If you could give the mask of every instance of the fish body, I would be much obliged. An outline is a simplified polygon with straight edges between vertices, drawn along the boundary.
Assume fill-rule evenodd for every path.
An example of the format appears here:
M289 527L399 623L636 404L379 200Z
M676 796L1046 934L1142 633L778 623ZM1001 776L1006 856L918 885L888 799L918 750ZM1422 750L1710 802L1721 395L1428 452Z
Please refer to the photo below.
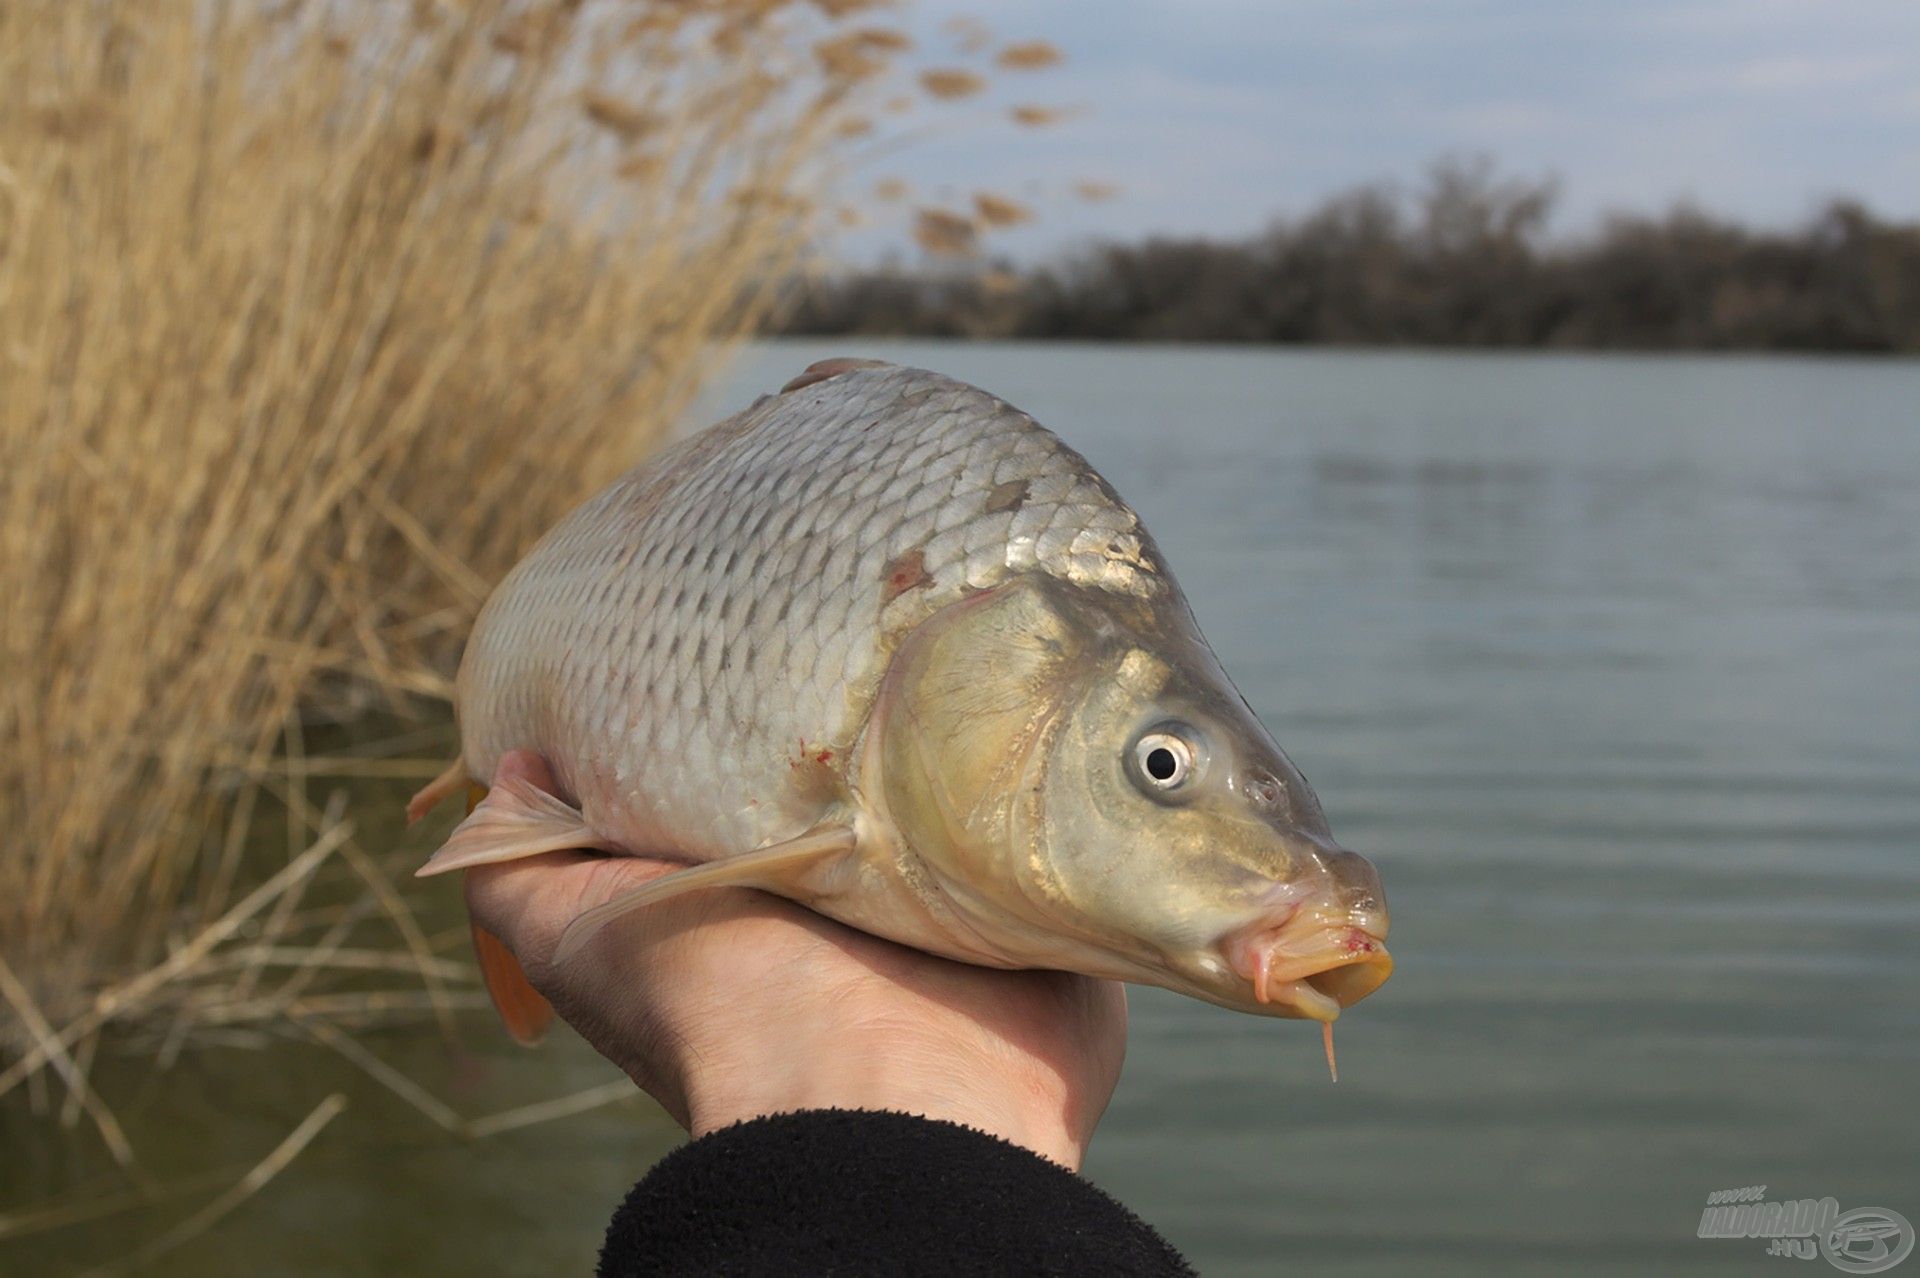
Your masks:
M499 585L477 619L456 681L464 776L484 780L507 750L533 749L552 765L558 796L510 795L470 816L426 869L450 869L573 845L676 858L694 866L570 929L569 945L618 912L685 887L738 882L777 892L864 930L949 957L995 966L1056 968L1159 984L1243 1009L1328 1020L1387 977L1385 906L1371 865L1333 844L1313 793L1220 670L1163 558L1136 515L1080 455L1020 410L979 389L929 371L833 360L629 473L558 524Z

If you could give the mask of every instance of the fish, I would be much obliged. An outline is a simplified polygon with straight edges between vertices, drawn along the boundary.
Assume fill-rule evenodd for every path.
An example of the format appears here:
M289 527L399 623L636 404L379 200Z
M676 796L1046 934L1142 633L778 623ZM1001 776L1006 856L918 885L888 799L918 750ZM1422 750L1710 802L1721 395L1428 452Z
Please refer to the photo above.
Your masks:
M429 876L568 848L673 859L685 866L573 920L554 958L563 964L613 919L684 891L739 885L777 894L857 929L934 954L987 967L1052 969L1163 987L1238 1011L1322 1022L1332 1066L1331 1022L1389 978L1388 907L1374 865L1335 842L1315 793L1227 677L1155 542L1135 513L1081 455L1026 413L981 389L931 371L848 357L815 363L779 391L643 463L563 519L504 577L477 615L454 683L460 757L409 806L412 818L459 788L485 782L507 751L534 750L551 765L553 792L508 779L486 796L418 872ZM518 1038L538 1036L523 975L499 941L476 934L487 979Z

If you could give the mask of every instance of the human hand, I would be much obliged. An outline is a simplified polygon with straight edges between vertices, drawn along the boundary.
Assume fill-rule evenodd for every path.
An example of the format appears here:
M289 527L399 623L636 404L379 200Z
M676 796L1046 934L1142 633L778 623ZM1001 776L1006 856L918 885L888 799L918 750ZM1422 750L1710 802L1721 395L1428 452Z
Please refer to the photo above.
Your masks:
M566 852L469 869L465 895L473 919L512 949L532 983L563 1017L696 1137L738 1121L779 1112L823 1108L894 1110L974 1126L1076 1170L1118 1079L1125 1048L1126 1010L1122 985L1066 973L988 969L945 960L855 931L791 902L745 888L708 889L650 905L606 928L563 966L551 962L562 932L576 915L680 867L671 862ZM540 755L520 750L502 757L493 782L517 776L550 791L554 780Z

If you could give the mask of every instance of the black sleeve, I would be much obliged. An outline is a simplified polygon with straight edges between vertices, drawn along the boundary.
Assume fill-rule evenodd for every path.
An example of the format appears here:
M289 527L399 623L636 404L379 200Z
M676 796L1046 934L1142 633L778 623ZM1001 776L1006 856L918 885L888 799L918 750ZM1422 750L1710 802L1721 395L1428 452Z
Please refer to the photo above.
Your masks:
M756 1119L710 1134L671 1153L634 1186L609 1227L598 1270L600 1278L694 1274L756 1275L875 1274L1191 1275L1193 1271L1165 1240L1115 1200L1069 1171L1013 1144L961 1126L896 1113L820 1110Z

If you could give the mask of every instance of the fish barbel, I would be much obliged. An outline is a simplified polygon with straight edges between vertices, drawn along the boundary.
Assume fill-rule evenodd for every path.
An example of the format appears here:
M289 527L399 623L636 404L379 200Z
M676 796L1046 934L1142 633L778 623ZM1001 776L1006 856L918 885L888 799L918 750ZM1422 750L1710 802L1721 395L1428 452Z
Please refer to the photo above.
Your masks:
M677 858L687 867L574 920L557 960L625 911L694 887L745 885L776 893L865 931L953 959L1002 968L1048 968L1158 985L1243 1011L1329 1022L1388 978L1387 911L1374 867L1333 842L1316 796L1220 669L1165 562L1136 515L1084 459L1024 413L979 389L931 372L858 360L818 363L786 388L635 469L559 523L499 584L476 621L456 682L461 759L415 803L490 776L506 751L529 748L551 763L556 794L506 782L470 814L420 872L425 875L573 847Z

